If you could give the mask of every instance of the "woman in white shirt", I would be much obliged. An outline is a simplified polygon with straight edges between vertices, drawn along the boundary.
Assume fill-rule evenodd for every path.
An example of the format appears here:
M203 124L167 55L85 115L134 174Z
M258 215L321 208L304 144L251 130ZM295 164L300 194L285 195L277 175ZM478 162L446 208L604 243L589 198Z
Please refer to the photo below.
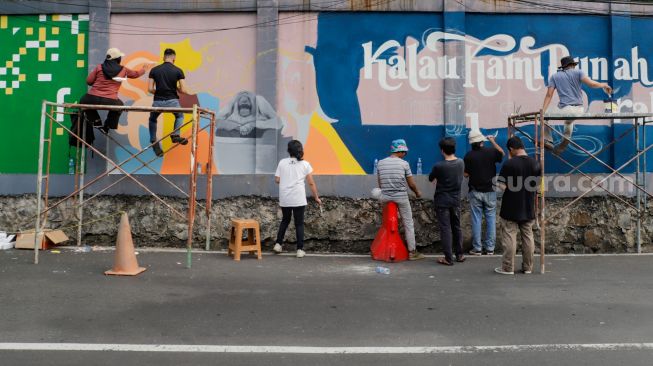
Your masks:
M305 253L303 249L304 243L304 214L307 203L305 188L305 181L307 181L316 202L321 204L316 185L312 176L313 169L309 163L303 159L303 147L300 141L293 140L288 143L288 152L291 157L282 159L279 163L275 175L275 181L279 186L279 203L281 207L283 216L279 227L275 245L273 249L277 254L282 252L282 245L286 230L291 220L291 217L294 217L297 241L297 257L300 258L304 257Z

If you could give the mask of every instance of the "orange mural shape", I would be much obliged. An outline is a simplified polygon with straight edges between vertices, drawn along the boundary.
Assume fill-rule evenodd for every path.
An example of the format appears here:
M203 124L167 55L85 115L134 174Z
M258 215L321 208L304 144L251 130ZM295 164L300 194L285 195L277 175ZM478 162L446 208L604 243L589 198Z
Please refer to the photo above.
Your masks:
M125 96L132 100L139 100L148 93L147 88L147 78L148 72L147 70L144 77L133 79L129 79L122 84L120 92L121 96ZM156 55L146 51L138 51L124 56L122 64L126 67L133 70L139 70L145 66L152 66L157 59Z
M324 175L335 174L341 174L342 170L337 155L327 138L319 131L315 127L311 126L308 135L305 146L305 160L311 164L314 170Z
M189 139L188 145L180 145L169 151L165 155L161 169L161 174L188 174L190 169L191 137L189 134L182 134ZM200 131L197 137L198 148L196 160L196 163L201 164L202 170L201 174L205 174L205 170L208 162L212 163L211 168L213 174L218 174L217 168L212 159L208 154L209 140L209 135L207 131ZM164 150L170 149L173 144L164 144Z

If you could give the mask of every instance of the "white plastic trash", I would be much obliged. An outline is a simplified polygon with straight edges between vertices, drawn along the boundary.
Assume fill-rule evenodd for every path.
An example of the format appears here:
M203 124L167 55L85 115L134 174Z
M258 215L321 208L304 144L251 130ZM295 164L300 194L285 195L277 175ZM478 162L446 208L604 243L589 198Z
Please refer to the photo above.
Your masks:
M14 248L15 244L13 241L15 235L9 235L8 236L6 232L0 232L0 250L6 250Z

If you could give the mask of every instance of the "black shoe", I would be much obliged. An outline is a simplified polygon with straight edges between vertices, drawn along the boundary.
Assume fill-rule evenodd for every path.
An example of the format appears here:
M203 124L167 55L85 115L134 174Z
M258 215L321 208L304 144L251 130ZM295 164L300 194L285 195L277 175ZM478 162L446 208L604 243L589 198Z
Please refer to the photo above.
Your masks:
M103 122L100 120L95 120L92 125L94 126L92 127L99 128L103 127Z
M159 157L163 155L163 150L161 148L159 143L157 143L153 145L153 150L157 157L158 155Z
M185 138L183 138L178 135L171 135L170 137L173 143L178 143L182 145L186 145L188 142L189 141Z
M109 130L109 128L105 126L103 126L98 128L100 132L106 135L108 134Z

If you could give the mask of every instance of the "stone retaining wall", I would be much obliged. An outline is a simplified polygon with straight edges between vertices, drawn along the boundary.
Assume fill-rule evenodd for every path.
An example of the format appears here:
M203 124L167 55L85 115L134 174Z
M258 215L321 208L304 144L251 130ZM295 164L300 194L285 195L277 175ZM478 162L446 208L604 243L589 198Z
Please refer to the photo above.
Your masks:
M547 226L547 253L619 253L636 251L636 215L615 199L604 197L590 197L581 200L571 208L554 219ZM128 211L135 245L155 247L184 247L187 237L187 227L185 221L171 213L164 205L147 196L100 196L87 204L84 210L85 225L82 243L89 245L113 245L119 220L118 211ZM315 203L310 202L306 212L306 247L307 251L367 253L381 221L380 206L375 200L332 197L323 197L324 207L322 214ZM275 199L253 196L242 196L214 201L211 236L213 249L226 248L229 218L240 217L257 218L261 224L261 237L268 250L273 244L281 214ZM0 196L0 230L11 232L34 228L35 196ZM440 252L439 237L431 200L413 200L413 210L417 243L423 252ZM48 227L54 228L65 227L64 231L72 238L76 238L76 213L70 201L50 211ZM650 210L642 221L642 251L652 251L653 217ZM194 247L203 248L206 218L203 210L199 205L194 233ZM468 203L464 201L462 222L465 248L470 248L470 221ZM547 199L547 213L559 211L571 199ZM185 214L187 201L166 197L166 202ZM294 242L294 227L292 223L286 236L287 242ZM67 244L74 245L76 241L72 240ZM51 197L51 203L57 200Z

